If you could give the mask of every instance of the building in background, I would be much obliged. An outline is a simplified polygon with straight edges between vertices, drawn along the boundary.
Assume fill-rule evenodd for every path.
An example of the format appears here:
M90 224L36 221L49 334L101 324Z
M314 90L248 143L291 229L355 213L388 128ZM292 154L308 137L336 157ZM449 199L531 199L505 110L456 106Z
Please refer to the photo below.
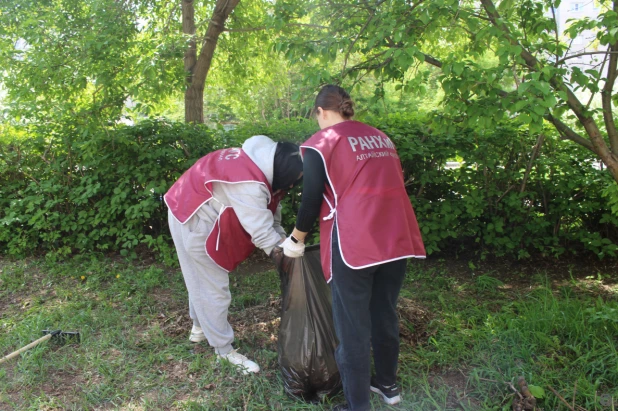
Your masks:
M553 10L557 22L558 32L562 39L569 47L566 63L568 67L578 67L582 70L592 69L601 70L605 56L603 53L595 54L582 54L586 53L602 52L608 49L606 46L601 46L596 38L596 33L590 30L586 30L574 39L565 34L565 30L569 27L569 20L587 18L592 19L596 19L601 12L601 9L595 0L566 0L561 2L559 6Z

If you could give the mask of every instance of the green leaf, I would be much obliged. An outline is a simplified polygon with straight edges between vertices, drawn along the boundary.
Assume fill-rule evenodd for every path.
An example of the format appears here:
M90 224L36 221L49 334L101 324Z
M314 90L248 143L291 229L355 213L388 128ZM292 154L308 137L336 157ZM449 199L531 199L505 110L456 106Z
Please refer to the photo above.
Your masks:
M528 385L528 387L531 393L534 397L538 399L542 399L545 398L545 391L542 387L533 385Z
M423 24L426 24L431 20L431 16L430 16L428 11L426 9L419 17Z
M454 74L458 76L462 74L465 66L464 65L463 63L457 62L453 64L453 68L452 69Z
M519 100L511 107L511 111L516 112L522 111L520 110L525 107L529 104L528 101L524 100Z
M517 91L518 91L518 94L523 94L527 91L531 84L530 82L525 82L521 84L520 84Z

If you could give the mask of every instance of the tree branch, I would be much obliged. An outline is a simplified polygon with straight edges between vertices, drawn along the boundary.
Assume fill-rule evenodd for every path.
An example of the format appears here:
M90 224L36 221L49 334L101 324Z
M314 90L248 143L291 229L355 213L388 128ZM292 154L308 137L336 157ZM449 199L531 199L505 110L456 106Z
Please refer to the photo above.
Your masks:
M386 54L389 50L387 49L373 56L369 59L363 62L351 67L341 74L342 78L346 76L350 73L357 70L376 70L382 68L386 66L391 62L393 58L389 57L383 61L372 65L370 64Z
M610 55L611 54L606 54L604 58L600 68L599 73L603 73L604 69ZM596 92L591 92L590 95L590 97L587 104L586 105L586 110L588 110L594 99L596 95ZM595 67L597 66L592 66Z
M487 17L486 17L474 12L469 12L472 17L475 17L481 20L489 21L491 20Z
M539 62L530 52L526 50L520 42L513 38L508 27L501 21L501 17L498 12L492 0L480 0L487 14L489 19L494 26L501 30L511 45L518 46L522 48L521 56L524 60L529 69L538 71L539 67Z
M586 131L592 144L591 150L596 153L607 163L611 163L608 167L616 169L616 176L618 176L618 160L614 159L603 137L599 128L594 119L575 95L564 83L561 78L554 76L549 81L550 85L556 90L565 92L567 96L566 102L568 106L578 119ZM523 48L520 55L530 70L538 71L541 67L539 61L516 40L513 37L505 23L503 23L499 14L496 9L492 0L480 0L493 25L498 28L503 32L505 37L512 45L516 45ZM574 135L566 134L569 139L573 139ZM583 143L579 140L573 140L581 144ZM618 181L618 177L614 178Z
M555 9L552 4L551 9L552 14L555 30L555 34L556 46L560 44L559 38L559 34L558 25L555 12ZM555 56L557 62L558 60L558 47L557 47L556 48L556 52Z
M441 68L442 68L443 65L442 62L431 56L427 54L423 53L424 59L425 62L436 67Z
M173 16L176 14L177 6L178 8L178 3L176 3L170 12L170 13L168 17L166 25L165 25L163 33L166 34L168 34ZM184 23L184 18L183 20L183 25Z
M608 68L608 75L601 93L604 120L606 127L610 145L611 152L618 157L618 131L613 117L612 100L612 93L618 71L617 72L618 60L618 41L609 47L611 55L610 56ZM614 1L614 11L618 11L618 1ZM610 50L617 50L613 52Z
M187 73L187 82L191 84L192 73L197 59L196 54L196 46L195 31L196 33L194 14L193 0L182 0L182 27L183 33L191 36L187 49L184 55L184 68Z
M562 59L557 61L555 64L557 66L565 62L565 61L587 55L593 55L602 54L606 55L609 54L613 55L618 54L618 51L602 51L598 52L584 52L571 55L568 56Z
M263 31L269 29L271 29L271 27L263 26L259 27L241 28L225 28L221 31L228 32L248 32Z
M540 133L537 142L532 151L530 160L528 163L520 189L520 193L524 192L531 169L535 160L540 152L543 143L546 136L542 133Z
M224 28L223 31L228 32L252 32L257 31L270 30L274 27L266 26L260 26L262 27L239 28ZM291 23L284 25L287 27L304 27L324 29L328 29L330 27L313 24Z
M564 123L550 114L547 114L543 117L554 125L554 126L564 138L571 140L592 151L596 152L590 140L583 137L574 131L568 126Z
M522 82L521 81L518 76L517 71L517 65L515 61L512 68L513 78L517 89L518 88L519 88Z
M353 41L350 45L346 53L341 73L342 73L342 77L345 70L350 52L362 34L366 29L374 17L375 15L375 9L368 18L364 25L362 27Z
M225 29L224 23L233 10L241 0L218 0L213 11L213 17L209 23L195 68L193 75L193 81L194 83L203 85L209 70L220 33Z

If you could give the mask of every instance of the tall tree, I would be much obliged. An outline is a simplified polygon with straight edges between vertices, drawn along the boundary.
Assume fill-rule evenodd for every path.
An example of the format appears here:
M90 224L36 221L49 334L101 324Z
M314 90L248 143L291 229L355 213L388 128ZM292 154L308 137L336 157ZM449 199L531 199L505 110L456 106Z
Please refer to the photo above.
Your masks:
M219 37L224 30L226 21L240 0L217 0L204 36L197 36L196 30L194 0L182 0L182 25L183 33L190 36L189 44L184 57L184 66L187 73L186 80L185 103L185 122L204 123L204 89L207 76L209 72ZM200 52L197 56L198 40L200 39Z
M9 0L0 5L0 59L2 63L2 86L6 88L5 102L9 118L18 119L25 124L63 122L82 128L97 127L117 120L126 108L127 102L141 103L145 108L168 94L176 87L181 87L182 67L173 63L182 39L160 27L169 21L169 4L151 4L141 0L68 0L32 2Z
M489 128L504 116L518 116L534 130L540 130L544 121L550 122L563 137L591 150L601 159L618 183L618 131L615 123L616 87L618 52L618 1L599 0L599 16L595 19L582 18L573 20L563 33L558 32L556 14L551 12L560 5L560 0L372 0L360 2L355 0L311 0L301 5L292 0L283 0L278 3L278 14L283 20L311 22L311 30L300 28L296 36L284 41L287 55L295 61L306 61L307 56L319 56L322 67L331 65L343 55L342 63L325 80L353 79L369 71L387 80L403 81L401 87L413 91L404 76L411 66L422 62L440 69L440 81L445 93L444 104L449 113L463 114L460 120ZM585 32L593 32L596 37L592 45L596 50L579 53L598 57L598 62L585 69L573 64L572 39ZM595 96L600 98L600 107L594 107Z

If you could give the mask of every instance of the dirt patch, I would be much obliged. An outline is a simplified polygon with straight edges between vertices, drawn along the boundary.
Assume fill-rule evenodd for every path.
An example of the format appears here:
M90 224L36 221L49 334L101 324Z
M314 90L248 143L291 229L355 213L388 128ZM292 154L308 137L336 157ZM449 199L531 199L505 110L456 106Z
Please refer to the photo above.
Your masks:
M180 308L185 306L186 302L186 298L179 298L173 291L168 288L157 287L152 290L153 295L156 295L156 306L161 308L163 310L176 310ZM181 275L179 271L178 275Z
M85 380L82 373L73 372L65 370L55 370L48 373L46 381L41 386L41 390L47 395L51 397L61 398L63 399L62 403L67 404L73 403L69 395L72 391L77 390L83 385Z
M56 291L49 290L50 285L45 289L41 289L42 277L34 270L30 270L25 274L20 274L17 281L13 277L12 280L22 283L18 292L5 291L4 294L0 293L0 319L19 310L29 309L33 303L33 299L39 297L44 300L44 298L48 293ZM7 270L10 274L12 270L5 268L7 263L0 258L0 274L2 274ZM7 285L1 277L0 279L0 290Z
M193 323L189 315L187 306L187 308L182 309L167 313L168 314L159 313L157 322L165 335L172 337L177 337L183 335L188 335L192 327Z
M57 403L66 404L75 404L80 393L81 388L84 384L85 379L83 374L66 370L54 370L47 373L45 381L38 387L38 391L45 394L46 398L53 398ZM23 401L22 386L15 386L15 388L11 389L6 392L9 400L19 404ZM15 364L5 366L7 371L6 378L9 380L14 378L14 370ZM65 408L43 405L38 409L47 411L56 410L64 410ZM16 409L21 409L19 405L14 408L8 404L0 400L0 409ZM10 408L2 408L5 406Z
M278 332L280 323L281 299L279 298L271 297L266 303L246 308L238 312L230 314L229 320L234 330L237 339L246 340L250 340L253 346L275 351L278 337Z
M482 410L482 404L475 398L468 396L467 389L467 383L469 378L463 370L453 370L441 371L435 370L428 378L429 384L436 389L447 387L449 390L446 401L448 410L449 409Z
M433 317L429 310L414 301L410 299L401 297L398 303L399 323L400 335L401 339L411 345L418 345L427 341L431 334L428 330L428 326Z
M4 392L0 396L0 410L14 409L10 402L20 405L24 400L21 395L21 391L18 386L15 386L10 389L6 386L3 387ZM15 377L15 366L14 362L9 361L3 365L5 371L5 375L0 381L1 384L5 381L12 381ZM2 353L2 357L6 354Z
M189 363L182 360L177 361L172 361L162 364L160 368L157 371L158 373L166 375L167 378L173 381L185 381L194 382L196 377L195 375L189 372Z
M276 345L280 319L280 312L281 300L277 297L271 297L268 301L234 312L229 312L228 319L235 333L236 339L251 341L251 345L276 351ZM174 303L171 307L163 305L159 307L161 312L157 316L156 320L150 321L150 327L157 324L168 337L187 336L192 326L192 321L188 312L188 308L181 304Z
M189 315L188 303L186 298L180 298L171 290L167 288L157 287L151 293L156 296L156 301L154 307L158 313L155 318L150 320L147 327L141 331L145 339L151 327L157 326L163 330L164 334L170 337L176 337L182 335L188 335L193 323Z

